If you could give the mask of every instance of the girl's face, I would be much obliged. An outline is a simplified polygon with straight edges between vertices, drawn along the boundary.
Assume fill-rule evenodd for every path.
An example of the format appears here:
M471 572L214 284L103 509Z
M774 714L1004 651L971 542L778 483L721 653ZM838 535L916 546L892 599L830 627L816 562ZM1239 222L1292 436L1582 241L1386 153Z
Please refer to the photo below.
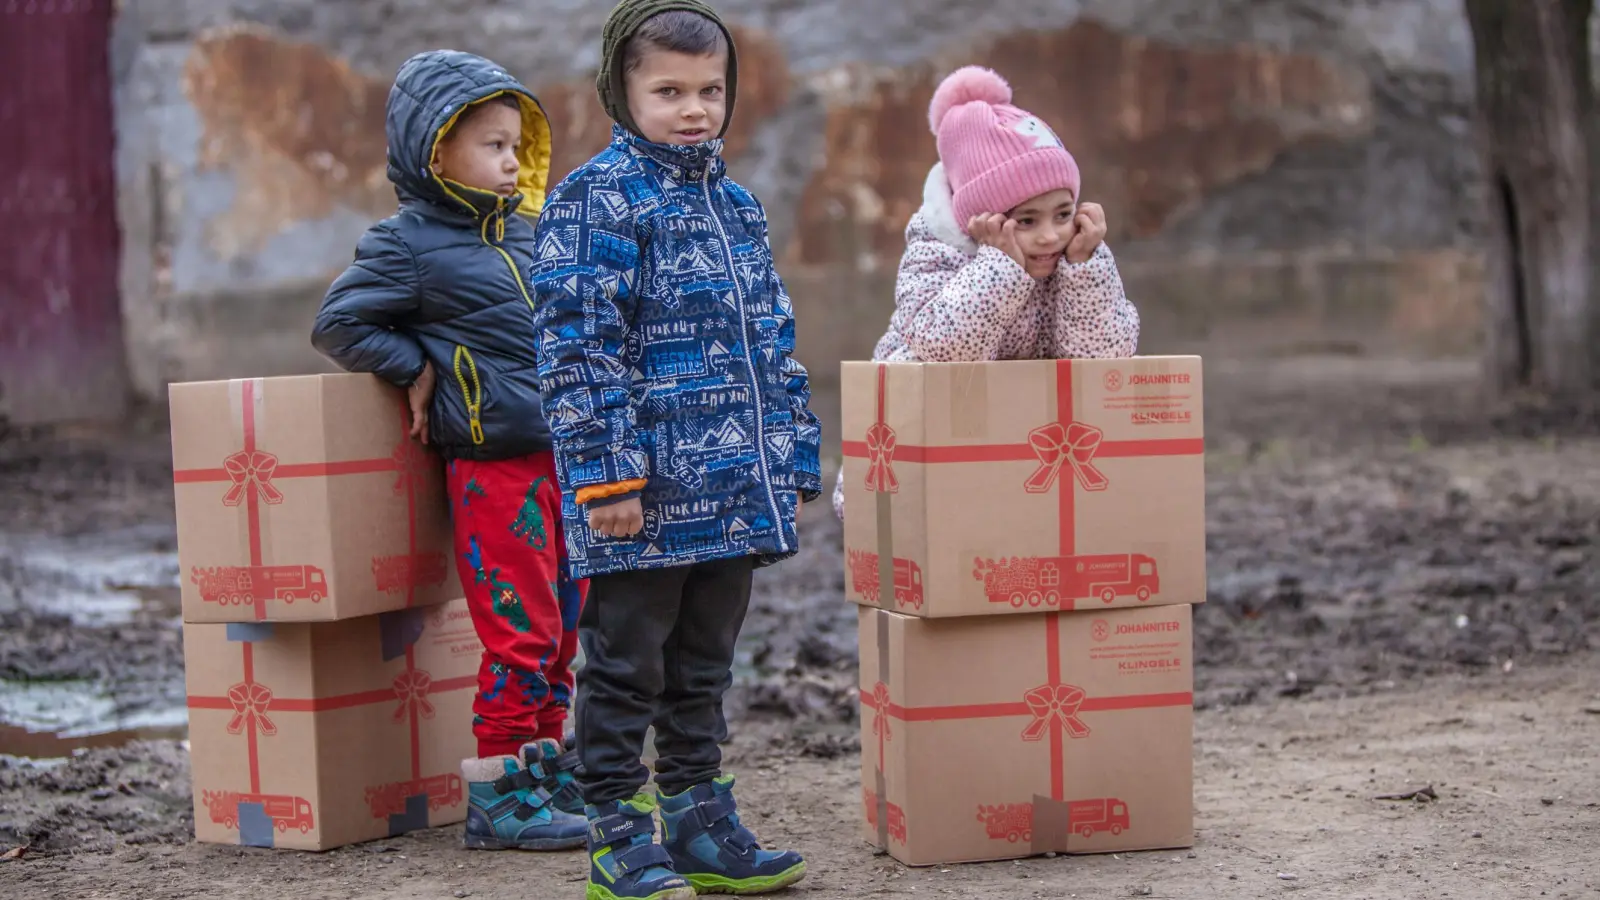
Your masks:
M1075 232L1074 217L1076 209L1076 197L1071 189L1060 189L1031 198L1008 212L1008 217L1017 222L1016 235L1019 246L1026 259L1025 268L1031 277L1046 278L1054 272Z
M654 144L693 145L718 137L726 117L726 78L728 59L726 51L700 56L653 48L647 51L636 68L626 75L627 100L631 114L643 137Z

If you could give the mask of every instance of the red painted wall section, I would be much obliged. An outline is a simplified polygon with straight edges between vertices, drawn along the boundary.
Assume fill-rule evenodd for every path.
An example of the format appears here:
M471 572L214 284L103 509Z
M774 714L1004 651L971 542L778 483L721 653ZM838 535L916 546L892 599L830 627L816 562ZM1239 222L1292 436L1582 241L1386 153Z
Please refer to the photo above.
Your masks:
M115 149L108 44L113 13L111 0L0 0L0 139L0 418L20 424L114 418L125 412L128 390L118 288L119 245L113 160Z

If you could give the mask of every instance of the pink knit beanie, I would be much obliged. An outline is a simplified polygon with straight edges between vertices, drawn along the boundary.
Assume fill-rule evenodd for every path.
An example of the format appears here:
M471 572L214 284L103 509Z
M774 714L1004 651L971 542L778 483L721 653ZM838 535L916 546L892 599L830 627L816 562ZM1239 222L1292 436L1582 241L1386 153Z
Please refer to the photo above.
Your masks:
M970 217L982 213L1004 213L1031 198L1059 189L1071 189L1076 199L1081 184L1078 166L1055 133L1040 119L1010 104L1013 94L1008 83L994 71L975 65L953 71L938 87L930 105L930 124L936 139L938 153L953 192L953 211L964 233Z

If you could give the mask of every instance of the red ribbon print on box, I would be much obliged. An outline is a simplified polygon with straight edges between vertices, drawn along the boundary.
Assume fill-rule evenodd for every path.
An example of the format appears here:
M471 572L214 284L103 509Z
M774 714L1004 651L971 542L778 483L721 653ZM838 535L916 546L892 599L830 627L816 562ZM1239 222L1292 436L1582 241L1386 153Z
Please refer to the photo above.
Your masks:
M407 721L410 730L411 780L367 789L367 798L375 817L403 814L407 796L426 794L432 810L461 801L460 777L448 774L424 779L421 773L420 720L433 718L435 711L429 695L477 688L476 675L434 681L427 672L416 668L414 647L406 647L404 671L396 676L389 688L313 699L277 697L270 687L256 680L253 643L241 641L243 680L229 688L224 696L188 696L187 705L190 710L221 710L233 713L226 726L228 735L245 735L250 791L207 790L201 795L213 821L230 829L240 827L239 804L258 803L279 833L293 827L306 834L316 825L309 802L293 795L263 793L260 765L260 740L278 737L279 728L273 717L288 714L325 712L383 703L397 703L392 719L396 723Z
M1081 688L1061 682L1060 613L1045 613L1044 618L1047 658L1047 683L1026 692L1018 702L909 708L892 701L889 686L880 680L872 689L860 689L861 706L874 711L873 732L878 741L878 772L884 772L886 743L895 739L890 723L894 718L906 723L1004 718L1018 718L1026 720L1016 733L1020 740L1031 742L1050 740L1051 799L1065 801L1065 752L1067 740L1087 738L1093 730L1085 715L1143 709L1193 706L1193 692L1183 692L1095 697L1087 696ZM880 620L878 628L887 627Z
M394 678L392 685L393 697L399 700L392 717L395 723L406 721L409 727L411 768L411 780L368 787L365 795L372 817L382 819L406 815L408 798L426 796L429 811L460 803L464 795L459 775L449 772L424 778L421 769L420 729L422 720L432 720L436 714L435 706L428 698L431 694L477 686L476 676L466 676L435 683L427 671L415 669L413 648L406 649L406 670Z
M1076 491L1099 492L1110 487L1110 478L1096 466L1096 460L1203 455L1203 438L1178 438L1114 441L1105 440L1103 430L1075 419L1072 360L1057 360L1056 365L1056 420L1031 429L1025 443L942 446L915 446L898 442L885 417L887 372L890 364L877 364L876 418L862 441L843 441L844 456L869 460L866 488L875 493L897 493L900 485L893 467L896 462L926 465L1001 462L1036 462L1036 467L1022 483L1026 493L1039 494L1057 491L1059 559L979 560L975 576L984 581L1039 581L1035 570L1076 554ZM1037 607L1050 595L1065 609L1073 609L1073 598L1035 583L1020 594ZM856 593L869 598L876 583L866 584L869 567L863 565L860 578L852 572L852 584ZM895 558L895 567L914 564ZM878 605L888 607L889 599L878 597Z
M898 493L899 484L893 470L893 462L897 447L896 433L885 422L885 401L887 369L881 365L877 367L876 420L868 429L863 446L869 462L866 484L868 490L875 493Z
M221 468L177 470L174 474L174 484L226 484L221 501L226 508L245 507L249 565L195 566L191 574L204 602L253 606L256 621L266 621L269 600L320 602L329 593L325 572L316 565L266 563L262 545L262 506L282 506L288 499L279 481L394 472L397 476L394 490L407 497L409 536L407 552L371 560L377 589L389 593L407 592L407 606L411 606L417 586L442 586L447 576L448 562L440 552L419 556L417 549L417 490L430 457L409 438L408 407L400 401L400 442L390 457L338 462L286 463L260 445L256 410L266 387L262 378L237 381L241 396L242 448L224 459Z

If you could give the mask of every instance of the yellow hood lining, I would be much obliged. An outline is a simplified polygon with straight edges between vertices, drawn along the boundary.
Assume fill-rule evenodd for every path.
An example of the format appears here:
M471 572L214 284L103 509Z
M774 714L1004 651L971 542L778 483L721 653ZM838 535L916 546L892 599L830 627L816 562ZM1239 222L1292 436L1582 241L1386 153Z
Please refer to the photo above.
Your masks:
M547 189L552 148L552 133L548 119L535 101L524 92L501 90L462 106L438 129L428 150L428 159L433 159L438 143L443 140L466 110L507 94L515 95L521 111L522 139L518 152L519 162L518 189L523 198L517 212L530 218L537 218L542 210ZM480 209L463 197L458 191L488 194L488 192L465 186L434 173L433 177L445 192L477 215Z

